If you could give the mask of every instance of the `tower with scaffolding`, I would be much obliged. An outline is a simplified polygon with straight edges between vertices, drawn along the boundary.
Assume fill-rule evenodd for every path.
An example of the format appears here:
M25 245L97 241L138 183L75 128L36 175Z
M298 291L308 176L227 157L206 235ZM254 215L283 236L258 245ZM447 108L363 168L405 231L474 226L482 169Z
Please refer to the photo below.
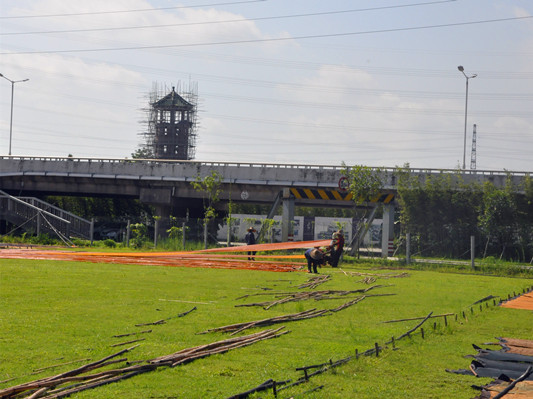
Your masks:
M157 159L187 160L194 159L196 146L197 112L197 85L190 83L185 90L180 91L180 83L177 89L174 85L170 91L166 87L162 88L154 83L150 96L150 106L148 110L148 130L144 133L147 152Z

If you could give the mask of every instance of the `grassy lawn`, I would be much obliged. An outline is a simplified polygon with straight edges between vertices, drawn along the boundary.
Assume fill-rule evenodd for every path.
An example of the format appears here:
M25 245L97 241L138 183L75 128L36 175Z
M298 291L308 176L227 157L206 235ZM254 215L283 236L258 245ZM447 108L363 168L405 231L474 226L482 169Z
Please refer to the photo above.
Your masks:
M450 317L446 327L442 318L430 319L424 326L425 338L418 334L397 343L397 350L387 349L377 357L362 357L311 379L308 383L279 392L278 397L327 398L473 398L477 393L470 385L481 385L491 381L447 373L445 369L467 368L470 361L463 356L475 353L472 344L482 345L500 336L533 339L533 312L494 307L492 300L480 310L474 302L490 295L503 297L533 285L533 280L523 277L498 277L460 273L403 269L391 270L377 268L378 264L341 264L342 271L323 267L319 272L331 275L331 280L313 290L355 290L377 285L369 294L395 294L369 297L354 305L331 315L283 324L290 333L278 338L202 359L174 368L165 368L77 394L77 398L226 398L254 387L271 378L277 381L299 379L304 374L296 368L340 359L371 348L397 337L416 325L418 321L383 323L388 320L424 316L428 314L458 313L458 318ZM0 266L0 380L14 379L0 385L0 389L62 372L102 358L132 345L110 347L129 340L144 338L140 345L126 355L130 361L147 360L183 349L229 338L227 333L196 333L220 326L262 319L312 309L332 309L357 296L317 301L311 300L281 304L266 310L260 307L234 307L239 304L274 300L273 294L237 299L243 295L303 291L297 287L311 276L304 272L278 273L256 271L84 263L78 262L11 260L1 259ZM406 271L410 274L404 278L380 278L370 286L349 272L400 273ZM49 369L33 375L35 369L79 360L80 362ZM149 329L153 332L121 338L115 336ZM139 327L135 324L153 322L168 318L165 324ZM250 396L266 398L274 397L270 390ZM183 317L174 317L195 307L196 310ZM249 334L266 328L254 328L239 335ZM320 391L307 392L322 385Z

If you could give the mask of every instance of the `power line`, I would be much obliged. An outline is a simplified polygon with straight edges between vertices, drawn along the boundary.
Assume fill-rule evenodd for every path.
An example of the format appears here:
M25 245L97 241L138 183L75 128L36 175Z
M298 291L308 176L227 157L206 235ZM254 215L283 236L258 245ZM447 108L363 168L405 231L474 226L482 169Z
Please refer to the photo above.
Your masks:
M215 42L206 42L183 44L159 45L139 46L107 48L85 49L55 50L35 51L5 52L0 53L0 55L48 54L80 53L95 52L120 51L136 50L159 49L224 45L276 42L298 40L304 40L321 38L340 37L371 34L384 33L400 32L431 29L462 26L474 25L521 20L533 18L533 16L524 16L485 20L420 26L399 28L395 28L365 31L324 34L297 36L274 38L254 39L238 40Z
M142 9L124 10L106 11L102 11L78 13L49 14L33 15L4 16L0 16L0 19L12 19L35 18L64 17L92 15L114 14L121 13L149 12L154 11L171 10L182 9L197 8L217 6L236 5L241 4L263 2L268 0L248 0L244 1L236 1L232 2L216 3L197 5L166 7Z
M402 5L377 7L368 8L331 11L308 13L293 14L277 16L257 17L215 21L192 22L169 24L147 25L121 27L101 28L92 28L64 30L33 31L27 32L12 32L0 33L0 36L21 35L44 34L73 33L111 31L144 29L163 28L189 26L244 22L282 19L312 17L316 16L333 15L360 12L373 11L389 9L422 6L453 2L458 0L441 0L437 1L420 3L414 3Z

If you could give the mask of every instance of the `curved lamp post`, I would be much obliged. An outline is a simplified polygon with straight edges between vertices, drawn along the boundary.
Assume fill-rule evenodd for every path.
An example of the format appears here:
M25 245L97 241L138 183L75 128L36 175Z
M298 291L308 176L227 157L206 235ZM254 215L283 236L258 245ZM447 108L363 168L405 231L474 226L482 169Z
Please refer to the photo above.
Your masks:
M468 99L468 87L469 79L474 78L478 75L477 74L473 74L469 76L465 74L463 66L458 66L458 70L465 76L466 80L466 89L465 110L465 114L464 135L464 141L463 162L462 169L465 170L466 168L466 146L467 126L467 121Z
M10 123L9 144L9 150L8 155L11 155L12 133L13 115L13 109L14 91L14 87L15 83L28 81L30 79L17 80L15 81L8 78L2 74L0 72L0 77L2 77L7 80L11 83L11 102Z

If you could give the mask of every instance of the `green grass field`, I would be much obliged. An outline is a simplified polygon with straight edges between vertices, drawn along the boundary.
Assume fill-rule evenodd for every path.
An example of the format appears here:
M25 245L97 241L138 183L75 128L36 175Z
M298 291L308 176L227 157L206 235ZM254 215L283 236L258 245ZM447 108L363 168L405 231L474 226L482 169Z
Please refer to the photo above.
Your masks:
M290 333L281 337L194 361L174 368L163 368L122 381L75 394L76 398L226 398L254 387L269 379L294 381L303 376L296 368L340 359L371 348L397 337L416 325L418 321L383 323L388 320L424 316L428 314L458 313L458 320L451 316L446 327L442 318L431 319L424 324L424 338L418 333L397 343L397 350L386 349L377 357L361 357L313 378L307 383L278 392L278 398L471 398L478 394L471 386L488 383L491 379L479 379L447 373L445 369L467 368L470 362L464 355L475 353L472 344L482 345L500 336L533 339L533 313L528 311L507 309L496 306L471 307L474 302L490 295L503 297L533 285L533 280L524 277L514 278L448 272L378 268L378 263L341 264L342 270L323 268L320 274L330 274L332 279L313 290L354 290L370 287L348 272L394 273L409 272L406 278L377 278L375 284L384 285L374 289L368 294L395 294L386 296L370 296L348 308L327 316L283 324ZM132 345L111 347L128 340L144 338L140 345L126 355L130 361L143 361L191 347L229 338L227 333L196 334L202 331L229 324L251 321L312 309L332 309L355 297L315 301L288 302L266 310L260 307L234 307L239 304L274 300L273 294L236 299L249 294L303 291L297 287L311 276L304 272L282 273L219 269L82 263L54 261L1 260L0 264L0 381L11 380L0 385L0 389L66 371L102 358ZM165 324L141 327L134 325L169 318ZM251 395L252 398L274 398L271 390ZM33 374L34 370L71 361L79 362L52 368ZM112 336L148 330L153 332L122 338ZM196 310L183 317L173 317L195 306ZM255 328L239 334L243 335L262 330Z

